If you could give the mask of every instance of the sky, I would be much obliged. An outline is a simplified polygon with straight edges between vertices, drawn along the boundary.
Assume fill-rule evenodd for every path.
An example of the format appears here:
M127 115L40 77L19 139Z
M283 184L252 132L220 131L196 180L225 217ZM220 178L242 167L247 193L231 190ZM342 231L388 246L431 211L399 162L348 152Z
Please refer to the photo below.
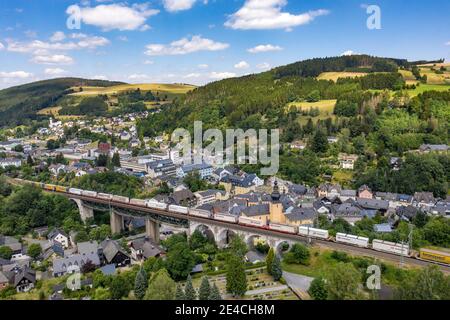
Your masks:
M0 89L43 79L70 76L123 81L130 83L186 83L200 85L225 78L261 72L274 67L310 58L354 54L364 54L413 60L450 58L450 0L421 1L413 0L378 0L369 3L352 0L153 0L146 1L83 0L0 0Z

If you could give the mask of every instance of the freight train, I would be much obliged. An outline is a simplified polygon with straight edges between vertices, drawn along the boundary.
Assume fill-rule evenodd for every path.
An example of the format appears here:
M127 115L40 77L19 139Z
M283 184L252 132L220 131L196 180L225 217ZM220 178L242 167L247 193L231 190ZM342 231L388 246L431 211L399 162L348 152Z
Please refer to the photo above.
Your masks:
M263 220L258 219L219 213L215 214L209 211L181 206L162 203L153 199L151 200L131 199L126 197L66 187L36 182L32 182L16 179L19 183L30 183L47 191L70 194L114 202L123 204L127 204L159 210L208 219L262 229L269 230L292 235L298 235L312 239L330 241L392 254L400 256L410 257L445 265L450 265L450 254L445 251L434 250L421 248L418 255L414 255L407 244L397 243L374 239L371 244L369 238L349 234L337 233L335 237L330 236L329 231L320 229L302 226L296 226L273 223L267 223Z

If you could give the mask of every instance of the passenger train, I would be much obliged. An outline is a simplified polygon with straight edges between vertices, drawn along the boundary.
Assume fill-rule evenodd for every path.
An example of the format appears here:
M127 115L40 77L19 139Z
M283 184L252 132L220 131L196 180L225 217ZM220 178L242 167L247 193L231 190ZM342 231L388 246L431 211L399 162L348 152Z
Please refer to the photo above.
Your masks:
M450 254L444 251L421 249L418 255L414 255L407 244L396 243L375 239L370 243L369 238L349 234L337 233L335 237L330 236L329 231L305 226L296 226L273 223L266 224L263 220L220 213L213 214L209 211L175 205L170 205L153 200L130 199L126 197L72 188L16 179L20 183L29 183L47 191L70 194L114 202L118 203L127 204L186 215L208 219L262 229L280 232L287 234L298 235L308 238L334 242L388 253L400 256L410 257L445 265L450 265Z

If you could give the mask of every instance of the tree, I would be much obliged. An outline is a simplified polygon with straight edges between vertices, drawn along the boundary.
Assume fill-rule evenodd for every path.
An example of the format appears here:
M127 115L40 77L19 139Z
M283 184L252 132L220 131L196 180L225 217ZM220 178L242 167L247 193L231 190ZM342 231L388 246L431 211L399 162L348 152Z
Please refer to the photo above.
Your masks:
M186 242L181 242L176 244L175 244L173 248L169 250L165 264L169 272L174 279L179 280L184 279L191 273L192 269L195 265L195 258L193 253Z
M396 293L397 298L403 300L450 300L450 277L443 274L437 266L431 266L424 269L422 269L413 277L405 279Z
M129 291L128 289L128 285L125 279L125 278L120 275L118 275L113 278L110 287L111 298L114 300L119 300L126 296L127 295Z
M187 279L186 285L185 288L185 300L196 300L197 296L197 295L192 283L192 279L190 275L189 275Z
M102 301L111 299L111 294L109 288L99 287L95 289L93 296L93 300L100 300Z
M308 291L309 295L315 300L326 300L328 295L325 282L323 278L319 277L320 278L315 278L311 283L310 287Z
M183 290L180 285L178 285L176 286L176 290L175 299L178 301L185 300L185 296Z
M272 274L272 267L274 259L275 253L273 248L270 248L270 249L266 258L266 263L267 271L271 276Z
M272 273L271 273L275 281L279 281L281 279L282 275L282 271L280 257L279 259L278 255L275 255L275 256L272 263L272 268L271 266Z
M121 167L120 159L120 155L116 152L113 156L111 162L114 167Z
M148 286L148 278L144 268L141 267L137 274L136 273L134 292L135 295L138 300L142 300L145 296Z
M333 300L354 300L360 297L358 290L361 280L361 275L355 268L352 264L348 264L340 262L334 268L330 269L326 278L327 279L326 286L325 286L328 293L328 299Z
M235 255L243 259L248 251L248 248L242 236L237 235L232 238L232 239L229 246L230 252L232 252L234 256Z
M208 279L206 276L202 278L201 284L199 290L199 300L208 300L211 293L211 287Z
M0 258L6 259L8 260L12 258L13 253L12 249L6 246L2 246L1 248L0 246Z
M233 255L228 258L228 262L226 278L226 291L236 297L240 297L244 295L247 289L247 282L244 263L242 258L238 255Z
M84 274L90 273L95 271L97 268L97 267L91 260L87 260L85 264L81 267L81 272Z
M320 91L316 90L313 90L308 94L306 98L307 102L318 102L320 99Z
M27 159L27 163L29 166L33 166L34 164L33 158L30 156L32 155L28 155Z
M286 263L292 264L296 264L309 265L310 253L307 247L301 244L298 243L293 245L289 252L285 254L284 259Z
M222 300L222 297L218 288L216 284L214 283L211 289L210 295L208 299L208 300L212 300L214 301L218 300Z
M320 128L318 128L315 133L310 142L310 148L313 152L318 153L325 153L328 149L328 140L326 135L324 131Z
M208 239L198 230L195 230L193 234L191 236L189 240L190 247L192 250L196 250L200 248L202 248L208 243Z
M176 289L176 285L169 275L166 269L161 269L153 275L151 279L145 296L145 300L173 300L175 297Z
M96 160L96 166L101 167L107 167L109 159L107 155L101 154L100 154Z
M27 251L27 254L34 259L37 259L40 255L42 252L42 248L40 244L34 243L32 244L30 244Z

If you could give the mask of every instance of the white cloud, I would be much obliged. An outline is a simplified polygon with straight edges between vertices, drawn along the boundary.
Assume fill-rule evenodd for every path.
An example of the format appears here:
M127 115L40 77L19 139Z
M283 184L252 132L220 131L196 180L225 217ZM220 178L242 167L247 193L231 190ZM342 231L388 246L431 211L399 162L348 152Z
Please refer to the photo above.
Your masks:
M226 43L216 42L210 39L203 38L197 34L190 39L186 38L181 39L173 42L168 45L160 44L150 44L146 46L147 52L146 50L145 54L151 56L176 55L182 55L200 51L216 51L223 50L229 47L229 44Z
M445 45L450 46L450 41L445 44Z
M354 55L358 55L360 54L351 50L348 50L344 52L340 55L343 56L349 56Z
M246 0L246 1L243 7L229 17L228 21L226 21L225 26L234 29L241 29L246 30L257 29L261 30L268 29L286 29L288 32L293 27L307 24L314 20L316 17L328 14L330 11L322 9L308 12L296 15L286 12L282 12L282 8L287 5L287 0Z
M265 45L259 45L253 48L248 49L247 51L250 53L257 53L275 51L279 51L283 50L283 48L279 46L276 46L269 44Z
M64 33L65 32L58 31L54 33L53 34L50 38L50 41L53 42L58 42L64 40L66 37Z
M185 75L184 78L187 79L200 78L201 76L201 74L199 73L192 73Z
M198 68L202 69L206 69L210 67L209 66L208 64L200 64L199 63Z
M67 72L63 69L59 68L46 68L44 72L45 74L50 75L60 75L65 73Z
M17 42L12 40L8 41L8 46L7 50L12 52L25 53L42 54L42 50L53 51L67 51L72 50L91 49L95 49L98 47L105 46L109 44L109 40L103 37L97 36L89 36L85 34L79 33L70 35L68 37L76 41L62 42L51 42L53 43L38 40L34 40L30 42Z
M119 35L118 40L125 42L127 42L128 41L128 37L124 36L120 36Z
M5 47L0 41L0 51L4 49Z
M74 62L72 58L68 56L64 55L60 55L56 54L57 55L40 56L36 56L31 59L31 61L38 64L55 65L68 65L73 63Z
M230 72L212 72L209 74L209 78L214 80L218 80L235 77L238 76L234 73Z
M145 60L143 63L146 65L153 65L154 63L154 61L150 60Z
M163 4L165 9L170 12L174 12L191 9L195 3L197 1L195 0L163 0Z
M258 64L257 67L258 69L265 70L270 69L271 65L269 63L265 62L264 63Z
M159 13L160 10L150 9L148 3L136 4L130 6L120 3L117 4L101 5L94 7L79 7L75 5L69 6L66 11L67 14L71 14L74 9L80 9L80 16L81 20L84 24L97 26L101 28L105 31L108 31L116 29L123 31L128 30L142 30L144 31L149 29L149 27L146 23L146 19Z
M0 72L0 78L7 79L24 79L32 77L33 75L34 74L23 71L15 71L11 72Z
M242 61L234 65L234 68L239 69L247 69L251 66L245 61Z
M103 75L96 75L90 78L93 78L91 79L98 80L108 80L108 77Z

